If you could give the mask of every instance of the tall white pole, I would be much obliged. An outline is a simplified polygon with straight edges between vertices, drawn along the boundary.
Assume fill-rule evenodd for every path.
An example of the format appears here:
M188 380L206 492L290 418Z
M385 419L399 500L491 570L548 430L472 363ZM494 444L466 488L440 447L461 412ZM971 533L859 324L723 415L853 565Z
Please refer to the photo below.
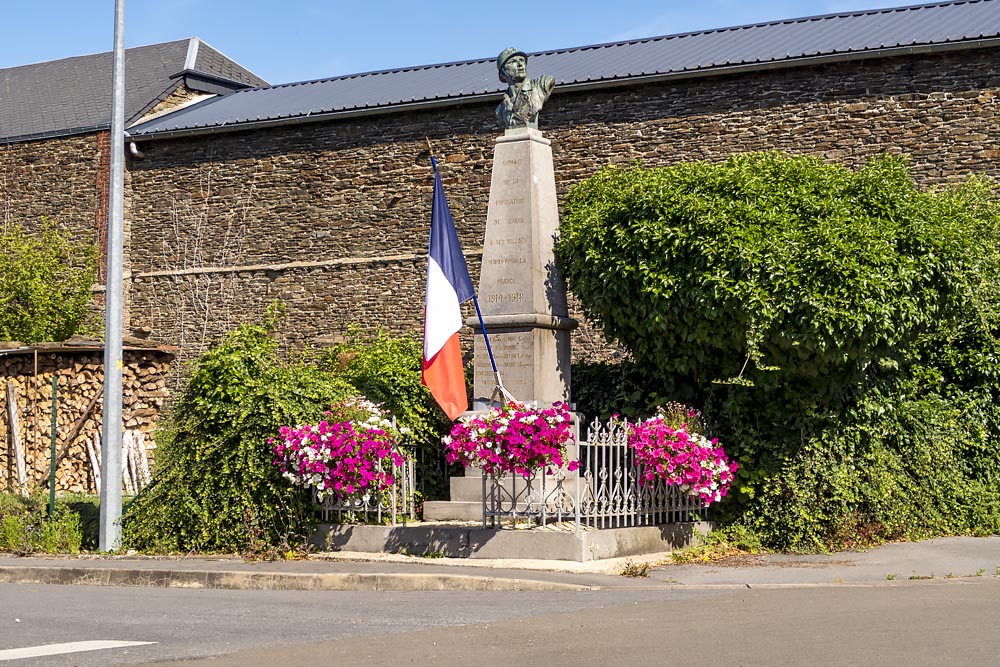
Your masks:
M124 0L115 0L115 17L113 69L113 96L110 144L109 212L107 242L106 300L104 371L102 474L104 481L101 488L100 507L99 546L101 551L118 551L121 546L122 472L122 370L123 366L122 345L123 315L123 236L124 126Z

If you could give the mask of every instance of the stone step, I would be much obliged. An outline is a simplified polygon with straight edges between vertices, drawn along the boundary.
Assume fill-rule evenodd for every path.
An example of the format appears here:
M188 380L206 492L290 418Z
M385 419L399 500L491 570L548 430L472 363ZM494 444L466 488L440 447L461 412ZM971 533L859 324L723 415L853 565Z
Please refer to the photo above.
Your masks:
M466 501L424 501L423 516L425 520L436 521L481 521L483 514L481 499L474 502Z
M480 502L482 499L482 477L460 477L456 476L450 478L449 482L450 492L450 499L454 502Z
M450 491L450 497L451 501L468 502L481 502L483 494L481 477L451 477L449 481ZM502 480L502 486L509 494L515 482L518 493L522 494L527 482L521 476L514 479L509 476ZM574 494L575 484L574 480L567 480L564 486L567 493ZM554 488L555 482L551 478L547 481L549 489Z

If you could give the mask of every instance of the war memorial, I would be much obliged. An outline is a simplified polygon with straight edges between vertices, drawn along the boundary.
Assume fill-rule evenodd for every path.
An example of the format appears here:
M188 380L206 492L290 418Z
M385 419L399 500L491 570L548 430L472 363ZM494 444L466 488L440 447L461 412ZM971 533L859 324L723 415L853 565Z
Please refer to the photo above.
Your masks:
M581 423L574 423L576 444L570 447L569 457L582 459L582 469L539 470L530 475L488 475L471 465L463 476L451 478L451 501L424 501L423 524L396 528L326 525L315 539L318 543L342 549L420 551L475 558L550 558L582 561L660 551L689 544L707 525L689 521L702 514L695 502L660 485L644 486L638 482L635 463L627 458L623 435L591 426L587 443L580 442ZM552 77L527 78L527 54L509 47L497 56L499 78L508 86L495 114L504 133L496 139L478 295L480 315L465 322L475 332L473 413L510 401L534 405L570 402L570 333L578 323L567 314L566 289L552 250L559 218L551 145L539 129L539 115L555 84ZM545 533L518 529L535 525L549 528Z

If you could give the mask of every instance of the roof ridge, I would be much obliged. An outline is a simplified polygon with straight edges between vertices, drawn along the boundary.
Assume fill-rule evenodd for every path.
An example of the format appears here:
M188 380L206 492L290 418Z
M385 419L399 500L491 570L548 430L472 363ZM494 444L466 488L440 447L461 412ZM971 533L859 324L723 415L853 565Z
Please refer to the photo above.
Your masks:
M263 81L267 80L255 72L242 63L224 53L201 38L193 37L192 39L199 41L200 47L206 48L217 54L221 57L231 62L251 75ZM197 70L197 62L200 57L201 49L199 48L198 52L199 56L195 58L195 67L191 68L192 69Z
M186 70L193 70L196 65L201 41L197 36L189 38L188 43L188 47L183 67Z
M98 52L40 61L19 65L15 65L10 67L0 68L1 71L58 63L105 55L109 56L113 55L113 50L107 50ZM126 48L126 52L136 50L188 42L190 38L171 40L164 42L134 46Z
M586 50L672 39L678 39L695 36L787 24L801 23L869 15L895 13L899 12L957 5L985 3L993 2L995 0L940 0L936 2L880 8L849 10L832 13L774 20L753 23L644 37L542 51L527 54L531 56L550 55Z

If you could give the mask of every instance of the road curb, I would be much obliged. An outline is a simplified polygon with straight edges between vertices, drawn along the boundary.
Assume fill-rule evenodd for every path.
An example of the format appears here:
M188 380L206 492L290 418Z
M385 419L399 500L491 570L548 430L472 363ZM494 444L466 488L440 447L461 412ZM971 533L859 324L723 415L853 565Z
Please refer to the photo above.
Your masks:
M202 571L67 567L0 566L0 583L209 589L252 590L357 591L533 591L538 592L595 590L595 586L528 579L427 573L297 573L234 571Z
M689 584L664 582L664 587L672 591L687 590L717 590L721 591L736 590L769 590L792 589L841 588L896 588L914 586L954 586L978 584L1000 584L1000 577L935 577L915 580L871 581L810 582L792 583L732 583L710 584Z

